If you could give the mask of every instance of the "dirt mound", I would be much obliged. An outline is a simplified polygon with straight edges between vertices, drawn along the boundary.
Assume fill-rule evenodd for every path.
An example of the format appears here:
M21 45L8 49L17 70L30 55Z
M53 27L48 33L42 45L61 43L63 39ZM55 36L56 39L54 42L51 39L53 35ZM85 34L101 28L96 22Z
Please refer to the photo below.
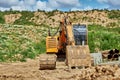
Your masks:
M0 66L0 80L120 80L120 68L117 66L101 66L91 67L84 69L71 69L69 70L67 66L66 67L64 62L57 62L57 68L54 70L39 70L39 60L38 58L35 60L28 60L27 62L21 63L22 62L14 63L1 63Z
M5 18L5 22L8 23L12 24L23 15L19 14L8 14L10 15L5 15L4 18Z

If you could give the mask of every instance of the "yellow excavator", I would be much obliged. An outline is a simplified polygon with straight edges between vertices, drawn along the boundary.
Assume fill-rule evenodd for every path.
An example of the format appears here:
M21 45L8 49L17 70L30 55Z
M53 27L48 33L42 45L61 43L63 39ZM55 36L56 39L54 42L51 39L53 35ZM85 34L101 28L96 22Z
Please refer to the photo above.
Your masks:
M86 66L91 66L91 60L89 48L88 43L88 33L87 26L84 24L78 24L69 22L66 17L64 18L60 21L60 26L59 26L57 31L56 34L52 35L51 35L49 30L48 34L49 33L47 37L46 38L46 54L41 54L40 57L40 68L41 70L48 69L55 69L56 67L56 63L58 59L58 58L62 58L66 59L64 60L66 64L68 67L69 68L73 67ZM60 34L57 34L58 33Z

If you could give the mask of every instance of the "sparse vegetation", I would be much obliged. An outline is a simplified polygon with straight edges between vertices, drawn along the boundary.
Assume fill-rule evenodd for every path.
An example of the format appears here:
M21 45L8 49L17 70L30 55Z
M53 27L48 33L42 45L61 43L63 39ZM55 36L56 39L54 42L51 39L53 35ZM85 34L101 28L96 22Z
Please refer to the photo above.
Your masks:
M25 25L34 25L36 24L30 21L29 20L34 16L33 12L27 11L23 11L21 12L22 16L21 15L20 19L16 20L14 23L14 24Z
M47 32L46 30L48 29L44 29L44 26L36 26L37 27L30 26L14 25L16 26L10 25L0 25L0 28L2 28L2 31L0 33L0 62L5 61L5 62L18 61L25 61L27 57L28 58L35 58L37 55L45 52L45 40L43 39L46 39L40 36L47 35L46 33L42 32L43 28L45 32ZM40 28L42 27L42 29Z

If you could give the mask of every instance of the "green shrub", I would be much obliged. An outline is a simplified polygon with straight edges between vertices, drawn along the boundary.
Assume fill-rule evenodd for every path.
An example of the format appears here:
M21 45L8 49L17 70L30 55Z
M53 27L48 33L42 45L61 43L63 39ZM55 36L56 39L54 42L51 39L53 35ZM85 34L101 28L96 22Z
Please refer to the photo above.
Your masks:
M0 17L0 23L5 23L5 22L4 18Z
M22 15L19 20L18 18L14 23L14 24L25 25L36 25L36 24L28 20L30 20L33 16L34 18L34 13L29 11L22 11L21 13Z
M5 13L0 11L0 23L5 23L4 14Z
M112 10L108 12L108 17L111 19L119 19L120 21L120 10Z
M92 24L94 25L89 25L88 28L89 31L88 36L88 42L90 49L91 52L95 52L95 48L99 48L99 50L102 50L115 49L115 48L120 49L120 38L119 29L117 28L111 28L105 27L98 25Z

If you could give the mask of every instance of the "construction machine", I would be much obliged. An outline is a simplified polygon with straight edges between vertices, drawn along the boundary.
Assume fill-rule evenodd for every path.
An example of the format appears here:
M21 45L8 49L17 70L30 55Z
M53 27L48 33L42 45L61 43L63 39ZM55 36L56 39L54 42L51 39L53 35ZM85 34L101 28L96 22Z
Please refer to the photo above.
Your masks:
M59 25L57 32L60 34L51 35L49 31L48 33L50 34L46 37L46 54L44 54L40 55L40 69L55 69L56 67L56 62L60 56L60 58L65 58L65 62L68 67L69 68L73 67L86 66L91 66L91 60L89 48L88 43L88 34L87 25L83 24L76 23L72 23L69 21L68 21L66 17L64 18L60 21L60 27Z

